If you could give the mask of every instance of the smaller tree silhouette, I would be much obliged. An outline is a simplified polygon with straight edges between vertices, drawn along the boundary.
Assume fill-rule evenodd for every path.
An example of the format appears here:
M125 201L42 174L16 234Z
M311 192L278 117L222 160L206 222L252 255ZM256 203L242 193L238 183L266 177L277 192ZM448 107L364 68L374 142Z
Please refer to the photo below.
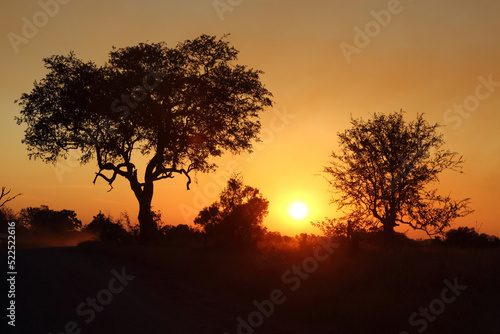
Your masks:
M258 241L264 236L266 229L262 224L264 218L268 213L269 201L263 197L259 190L244 184L241 176L236 175L229 179L226 188L221 192L219 200L208 207L204 208L195 219L194 223L203 227L207 238L213 241L217 244L232 248L251 248L256 246Z
M330 162L324 169L332 194L331 203L336 205L344 215L330 220L312 223L328 235L347 234L348 221L352 230L383 229L385 244L393 245L396 225L408 225L413 229L425 231L429 236L442 235L454 219L465 216L474 211L469 208L469 198L455 200L447 195L439 195L436 188L441 174L446 171L461 171L464 159L457 153L444 148L444 136L438 132L439 124L431 124L424 119L423 114L418 114L415 120L407 122L404 118L403 110L389 114L374 113L373 119L366 120L350 118L352 127L338 134L340 148L332 153Z
M86 231L97 234L102 241L107 242L119 242L128 240L131 237L123 226L120 222L113 222L111 217L105 215L100 211L93 219L85 228Z
M69 232L79 230L83 223L76 217L76 213L71 210L65 210L57 211L49 209L47 205L43 205L38 208L34 207L29 207L21 210L20 215L21 219L28 228L34 232L47 232L54 233Z
M479 234L474 228L464 227L458 227L458 228L447 231L446 234L445 244L451 246L457 247L472 248L479 248L496 247L500 246L500 240L497 236L488 235L484 233Z

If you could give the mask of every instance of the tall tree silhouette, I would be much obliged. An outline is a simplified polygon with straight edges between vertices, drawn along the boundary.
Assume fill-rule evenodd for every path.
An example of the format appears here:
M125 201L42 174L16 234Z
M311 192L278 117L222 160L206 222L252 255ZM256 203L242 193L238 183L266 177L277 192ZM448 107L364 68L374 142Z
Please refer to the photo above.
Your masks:
M443 233L453 219L464 216L473 211L468 208L469 198L457 201L448 196L441 196L430 186L439 181L438 176L445 170L460 171L463 163L462 156L443 148L444 142L443 136L437 132L438 124L430 125L420 113L414 121L405 122L403 118L404 112L400 111L388 115L376 114L371 120L351 119L352 128L338 134L339 140L339 153L333 152L331 156L332 160L324 169L332 191L332 204L335 204L346 214L342 217L312 224L321 228L327 233L335 233L342 226L347 226L349 221L357 229L369 226L374 228L383 227L385 242L391 243L394 232L394 227L400 224L406 224L415 229L424 231L430 236Z
M271 94L260 81L260 72L234 63L239 52L223 38L203 35L193 40L187 40L170 49L165 43L142 43L136 46L111 50L108 63L102 66L80 60L72 52L67 56L52 56L43 60L49 72L40 82L35 82L32 93L22 95L18 102L22 108L18 123L25 123L27 128L23 142L27 144L31 157L54 163L60 157L66 158L70 149L81 151L80 163L87 163L96 157L99 170L94 180L100 177L112 185L118 175L127 179L139 203L139 219L142 240L150 240L157 229L151 215L151 204L155 181L182 175L186 176L188 190L193 171L209 172L217 168L210 158L222 155L226 151L237 153L251 151L253 139L257 138L260 128L259 113L272 104ZM141 175L136 165L138 153L147 156L148 160Z

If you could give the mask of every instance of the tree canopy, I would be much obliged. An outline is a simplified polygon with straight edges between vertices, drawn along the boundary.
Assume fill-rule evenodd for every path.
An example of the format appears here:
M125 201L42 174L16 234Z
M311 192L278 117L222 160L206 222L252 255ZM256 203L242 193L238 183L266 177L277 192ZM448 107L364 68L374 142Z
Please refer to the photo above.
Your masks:
M265 228L262 224L264 218L268 213L269 202L262 195L258 189L245 185L241 177L235 176L228 180L227 185L220 195L220 199L208 207L204 208L195 219L195 224L202 226L205 232L207 237L213 240L217 243L223 244L230 247L243 248L253 247L263 236L265 232Z
M119 242L124 241L130 239L130 236L126 230L119 221L115 222L112 220L110 216L105 216L101 211L97 215L93 216L93 220L89 224L85 226L84 230L88 232L93 233L97 235L101 241L108 242Z
M26 226L31 230L37 232L48 232L57 233L74 231L80 229L83 223L75 216L77 216L75 212L71 210L51 210L46 204L39 207L29 207L21 210L20 214L21 220L25 226Z
M443 135L438 132L438 124L430 125L420 113L415 120L408 122L404 120L404 111L387 114L375 114L372 119L367 120L351 118L352 127L339 134L339 152L332 152L330 163L324 169L332 194L331 203L337 206L345 214L340 217L312 224L321 228L328 234L336 234L346 231L348 225L355 230L370 228L383 228L386 241L389 243L394 233L394 227L404 223L414 229L425 231L430 236L443 233L453 219L464 216L472 211L468 208L469 199L455 201L449 196L439 195L433 186L439 181L439 175L446 170L460 171L464 160L459 154L443 148L444 142Z
M53 162L66 157L71 149L81 152L80 162L84 165L95 158L98 168L94 182L100 177L111 185L118 176L127 179L139 203L139 218L142 238L150 239L156 230L151 217L151 203L155 181L172 178L176 175L185 175L188 190L192 172L211 172L217 167L211 158L220 156L226 151L237 153L251 151L252 141L257 139L260 129L259 114L267 107L272 105L271 94L260 81L261 72L235 63L239 52L224 39L203 35L193 40L187 40L171 48L164 43L141 43L136 46L114 49L109 53L109 61L102 66L78 59L72 51L68 56L56 55L44 59L45 66L49 71L45 78L35 83L32 92L22 94L18 102L22 109L17 121L28 126L23 141L28 147L30 158L39 158L46 162ZM149 158L141 173L135 157L139 153Z
M500 247L500 239L497 237L492 235L488 235L484 233L480 234L473 228L463 226L455 229L448 230L445 234L446 238L444 241L446 245L457 247L475 248Z

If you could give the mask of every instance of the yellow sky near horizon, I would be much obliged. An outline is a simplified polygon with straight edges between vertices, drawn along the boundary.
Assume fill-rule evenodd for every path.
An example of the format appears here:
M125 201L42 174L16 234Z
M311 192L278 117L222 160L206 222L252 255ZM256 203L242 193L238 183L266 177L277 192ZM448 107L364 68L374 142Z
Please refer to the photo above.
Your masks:
M80 167L71 162L61 162L68 172L58 176L51 165L28 160L26 146L21 143L24 127L16 125L14 118L21 110L13 101L31 90L34 82L45 75L42 58L55 54L67 54L71 49L81 58L103 65L112 46L123 47L147 41L152 42L166 41L171 46L204 33L220 36L230 32L229 42L240 51L238 62L265 71L261 79L274 96L275 106L262 115L263 142L256 147L254 155L226 156L217 160L221 168L214 174L197 176L197 182L187 192L183 177L155 183L154 208L162 211L164 221L170 224L189 223L193 214L216 199L230 171L240 170L247 184L258 188L270 202L269 215L264 222L269 229L292 235L303 232L319 233L308 221L337 215L336 209L330 205L327 184L319 174L337 144L337 133L348 128L351 116L368 118L375 112L387 113L404 109L408 120L423 112L430 123L441 122L447 139L447 147L462 154L466 161L463 174L445 173L438 186L441 192L457 198L471 197L474 214L456 221L456 225L481 226L480 232L500 235L500 223L495 207L499 199L500 141L500 42L500 3L493 1L365 1L227 1L95 1L63 1L27 41L14 47L9 39L9 32L22 36L24 20L43 19L42 8L37 1L4 0L0 5L2 38L0 44L0 125L1 141L0 184L24 194L9 204L14 209L45 204L54 209L72 209L85 224L100 210L117 217L124 210L135 218L139 206L126 182L119 180L110 193L104 180L92 185L96 163ZM304 201L310 208L309 215L301 221L288 217L288 206L296 201ZM213 4L241 3L230 10L218 13ZM45 4L53 4L53 0L41 0ZM458 105L465 105L461 114Z

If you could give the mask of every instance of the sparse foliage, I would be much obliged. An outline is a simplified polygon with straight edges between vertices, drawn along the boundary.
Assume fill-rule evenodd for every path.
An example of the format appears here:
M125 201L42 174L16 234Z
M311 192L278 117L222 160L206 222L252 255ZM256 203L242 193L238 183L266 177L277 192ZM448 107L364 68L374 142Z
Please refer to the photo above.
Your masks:
M386 243L390 243L394 234L394 227L400 224L406 224L415 229L425 231L429 236L443 233L453 219L467 215L472 211L468 208L469 199L455 201L449 196L438 195L436 190L429 187L439 181L439 176L444 170L460 171L463 163L462 156L443 148L444 143L443 136L437 132L438 125L429 125L421 113L415 121L405 122L403 118L404 113L400 111L389 115L375 114L373 118L367 121L360 119L351 119L352 128L339 134L339 152L333 152L331 162L324 169L332 191L331 203L337 205L345 216L312 224L321 228L329 235L335 235L344 230L349 220L353 229L359 231L383 228Z

